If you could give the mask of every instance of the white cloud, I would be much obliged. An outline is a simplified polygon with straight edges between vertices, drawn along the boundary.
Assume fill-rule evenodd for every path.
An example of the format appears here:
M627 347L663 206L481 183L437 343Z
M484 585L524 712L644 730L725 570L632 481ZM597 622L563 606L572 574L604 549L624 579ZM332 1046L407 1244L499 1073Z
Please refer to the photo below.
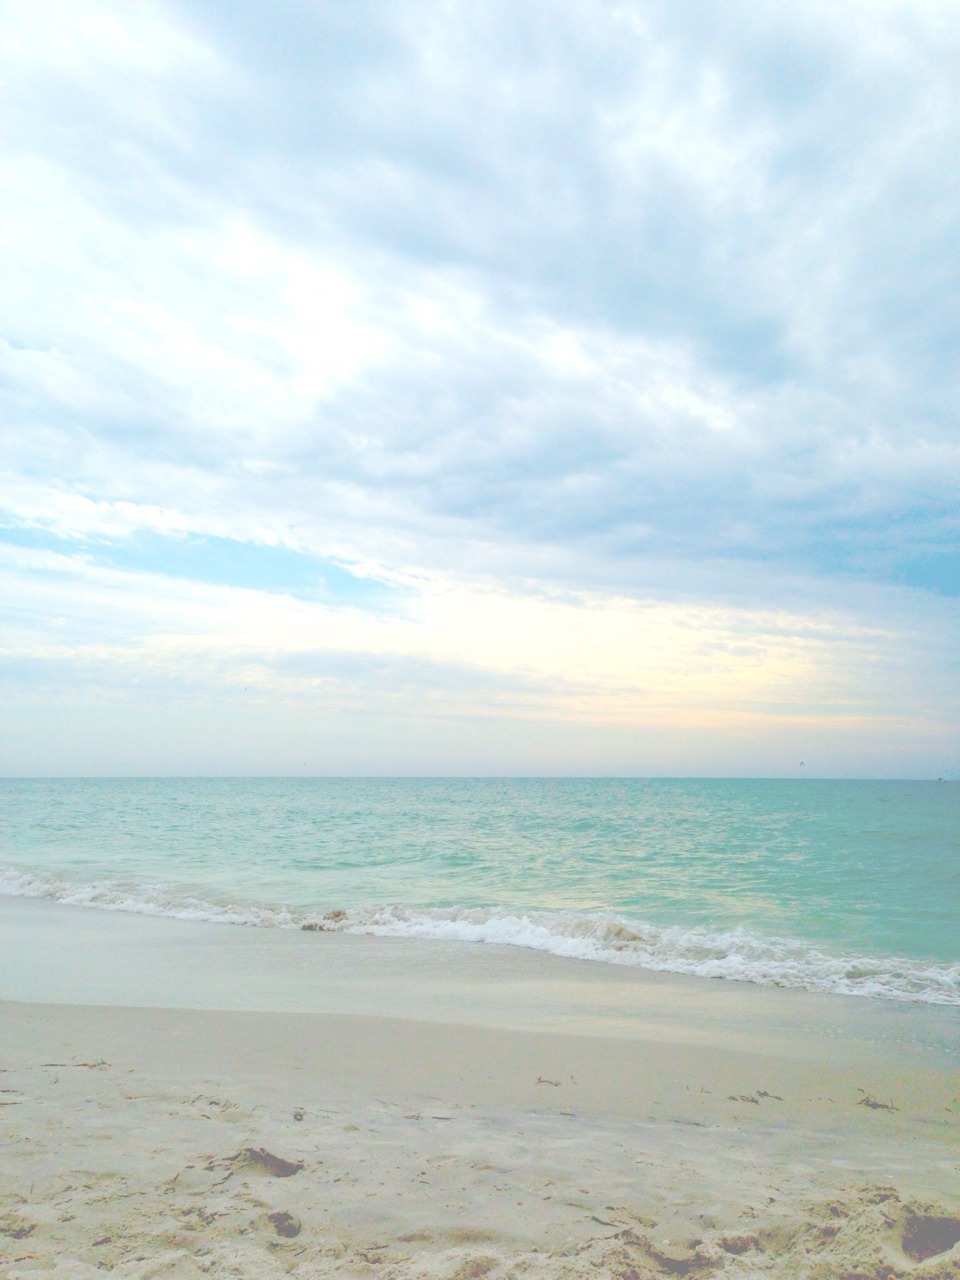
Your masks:
M503 715L518 680L529 712L613 724L657 713L688 724L762 718L910 717L911 698L926 725L950 680L955 630L948 607L921 586L947 584L946 571L910 566L958 547L955 300L960 281L954 165L960 101L951 55L960 43L960 20L947 4L751 6L614 6L565 0L544 24L508 3L335 6L42 0L10 8L0 81L7 135L0 167L0 407L2 523L78 540L88 558L11 551L8 585L19 627L6 652L66 670L83 653L132 673L139 656L170 685L183 654L214 682L251 646L261 689L311 691L310 677L271 665L269 654L354 653L405 662L412 687L461 669L475 713ZM147 531L171 539L197 534L330 558L409 589L409 613L393 618L105 569L90 547ZM351 675L351 707L373 669ZM42 632L71 637L43 651Z

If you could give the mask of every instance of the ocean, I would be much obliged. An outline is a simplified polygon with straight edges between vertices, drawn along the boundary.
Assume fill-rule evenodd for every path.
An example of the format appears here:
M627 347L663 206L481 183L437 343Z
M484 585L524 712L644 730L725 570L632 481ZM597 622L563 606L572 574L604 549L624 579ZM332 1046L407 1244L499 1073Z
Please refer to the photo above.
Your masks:
M960 785L933 782L677 779L9 779L0 781L0 894L79 908L273 930L303 930L417 939L428 956L470 943L530 949L570 959L763 986L930 1005L960 1005Z

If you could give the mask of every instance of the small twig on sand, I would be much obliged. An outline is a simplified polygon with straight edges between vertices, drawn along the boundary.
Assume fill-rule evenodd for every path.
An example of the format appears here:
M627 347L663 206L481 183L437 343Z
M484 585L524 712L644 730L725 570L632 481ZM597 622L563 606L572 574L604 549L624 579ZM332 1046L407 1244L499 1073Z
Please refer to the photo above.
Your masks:
M66 1068L71 1067L93 1069L104 1069L110 1065L104 1060L100 1059L92 1062L48 1062L40 1064L42 1067L57 1068Z
M870 1109L894 1112L899 1111L899 1108L892 1104L880 1101L874 1098L862 1089L858 1087L858 1091L863 1095L856 1105L865 1106Z

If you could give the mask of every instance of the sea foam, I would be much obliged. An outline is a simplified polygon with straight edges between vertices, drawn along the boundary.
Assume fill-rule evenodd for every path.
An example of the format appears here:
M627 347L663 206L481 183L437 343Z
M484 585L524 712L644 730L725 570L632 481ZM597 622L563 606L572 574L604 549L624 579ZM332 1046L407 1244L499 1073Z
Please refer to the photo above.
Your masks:
M716 932L702 927L665 926L634 920L615 913L446 907L414 908L395 905L367 906L310 911L269 904L215 903L162 886L109 881L73 885L50 876L9 866L0 870L0 894L47 899L64 905L252 927L324 931L523 947L574 960L630 966L656 971L853 996L946 1005L960 1005L960 964L927 963L895 957L836 954L793 939L760 936L742 928Z

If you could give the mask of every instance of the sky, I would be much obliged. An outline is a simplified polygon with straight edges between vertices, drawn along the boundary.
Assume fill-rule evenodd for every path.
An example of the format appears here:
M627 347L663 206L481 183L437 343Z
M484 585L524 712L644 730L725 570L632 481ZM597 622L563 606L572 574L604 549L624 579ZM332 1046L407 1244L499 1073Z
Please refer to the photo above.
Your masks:
M0 772L7 774L473 774L910 777L960 776L960 12L952 0L685 0L485 0L0 0Z

